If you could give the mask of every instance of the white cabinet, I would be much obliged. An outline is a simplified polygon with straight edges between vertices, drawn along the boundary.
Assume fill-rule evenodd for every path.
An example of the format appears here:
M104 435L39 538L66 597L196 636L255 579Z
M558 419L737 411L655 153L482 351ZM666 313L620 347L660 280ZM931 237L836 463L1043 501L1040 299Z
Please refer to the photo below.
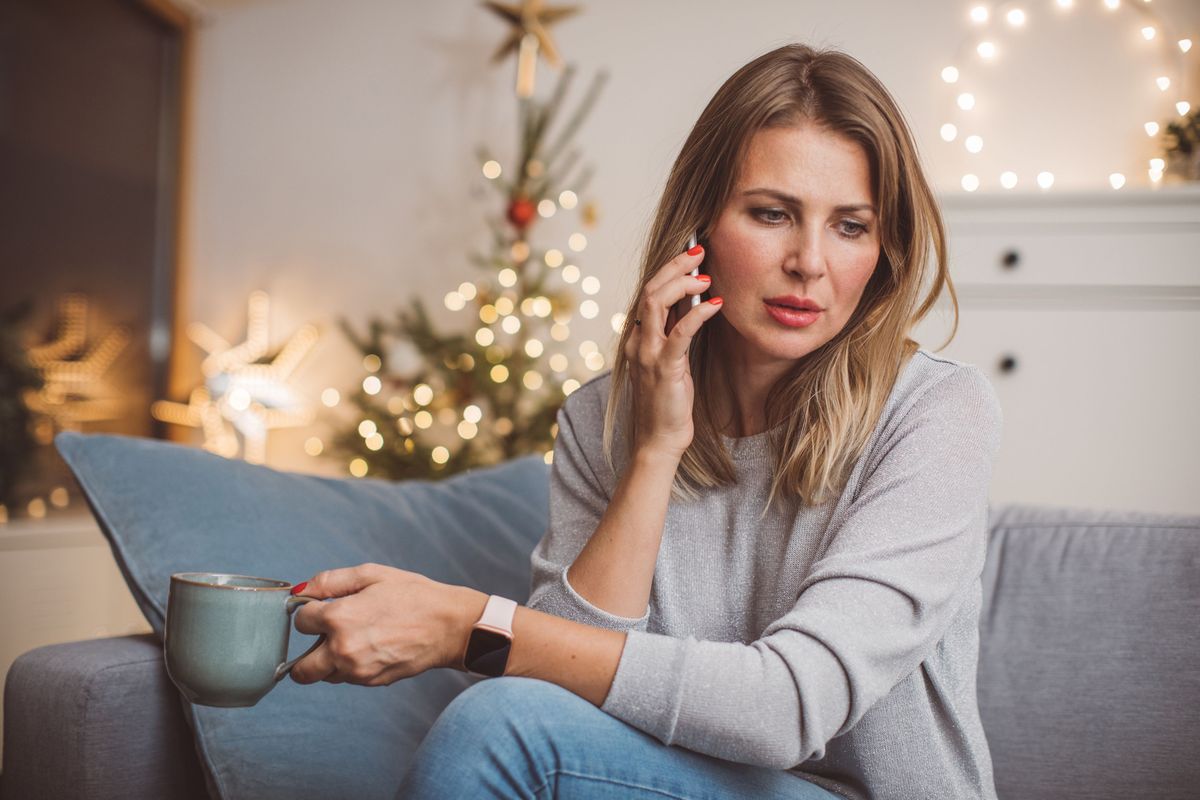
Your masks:
M960 315L958 332L941 354L981 366L995 385L1005 414L1004 438L992 487L992 503L1018 502L1148 511L1200 513L1200 185L1141 190L1027 195L944 194L940 199L947 226L951 275L957 291ZM943 344L952 326L952 308L946 293L913 336L930 351Z

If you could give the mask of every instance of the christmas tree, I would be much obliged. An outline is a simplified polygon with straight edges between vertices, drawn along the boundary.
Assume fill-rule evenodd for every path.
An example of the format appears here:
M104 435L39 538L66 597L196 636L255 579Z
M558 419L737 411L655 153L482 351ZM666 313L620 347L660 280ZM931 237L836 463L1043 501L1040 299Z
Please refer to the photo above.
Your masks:
M470 315L465 331L439 334L419 297L389 320L372 318L362 333L344 319L341 327L361 353L366 376L348 397L357 412L351 426L334 436L332 451L347 459L351 474L397 479L443 477L478 466L494 464L523 454L540 453L549 463L557 430L556 413L566 396L607 365L598 345L590 340L572 345L570 324L576 313L588 320L600 314L595 300L577 298L576 285L587 295L600 290L596 276L585 276L563 249L537 247L532 240L538 219L577 209L585 228L596 224L595 204L579 200L591 178L591 169L579 167L580 152L570 145L608 78L599 71L578 106L555 135L551 137L576 70L568 64L546 102L517 93L521 145L510 177L485 146L476 151L484 177L499 193L504 215L488 221L492 238L487 252L469 254L470 261L484 276L459 282L443 299L448 309ZM586 235L578 230L567 238L567 251L578 254L586 247Z

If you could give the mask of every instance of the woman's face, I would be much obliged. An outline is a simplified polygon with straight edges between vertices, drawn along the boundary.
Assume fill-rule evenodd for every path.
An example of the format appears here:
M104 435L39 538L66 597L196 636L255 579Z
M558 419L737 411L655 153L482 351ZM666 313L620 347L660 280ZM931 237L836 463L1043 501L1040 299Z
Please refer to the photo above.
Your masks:
M845 324L856 307L879 259L880 241L866 153L859 144L822 130L807 120L796 127L761 129L752 139L733 193L705 243L708 252L700 270L712 276L711 294L722 296L721 326L731 363L776 372L832 339ZM821 309L810 324L799 326L805 316L771 310L768 300L787 295L811 299Z

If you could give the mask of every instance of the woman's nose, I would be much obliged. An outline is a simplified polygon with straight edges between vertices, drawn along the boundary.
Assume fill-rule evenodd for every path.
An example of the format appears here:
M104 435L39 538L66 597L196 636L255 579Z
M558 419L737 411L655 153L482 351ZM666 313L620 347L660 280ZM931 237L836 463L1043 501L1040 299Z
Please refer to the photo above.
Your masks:
M790 272L803 280L816 280L824 275L826 268L821 233L804 230L797 233L790 243L790 249L785 260L785 268Z

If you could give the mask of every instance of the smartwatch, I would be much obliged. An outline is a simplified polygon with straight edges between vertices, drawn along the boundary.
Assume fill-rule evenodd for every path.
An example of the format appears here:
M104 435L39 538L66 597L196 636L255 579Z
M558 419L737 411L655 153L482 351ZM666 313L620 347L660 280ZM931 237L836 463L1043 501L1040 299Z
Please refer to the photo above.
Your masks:
M512 600L494 594L489 596L486 606L480 618L472 627L463 659L464 669L470 674L487 677L498 677L503 675L507 664L513 638L512 625L513 617L518 604Z

